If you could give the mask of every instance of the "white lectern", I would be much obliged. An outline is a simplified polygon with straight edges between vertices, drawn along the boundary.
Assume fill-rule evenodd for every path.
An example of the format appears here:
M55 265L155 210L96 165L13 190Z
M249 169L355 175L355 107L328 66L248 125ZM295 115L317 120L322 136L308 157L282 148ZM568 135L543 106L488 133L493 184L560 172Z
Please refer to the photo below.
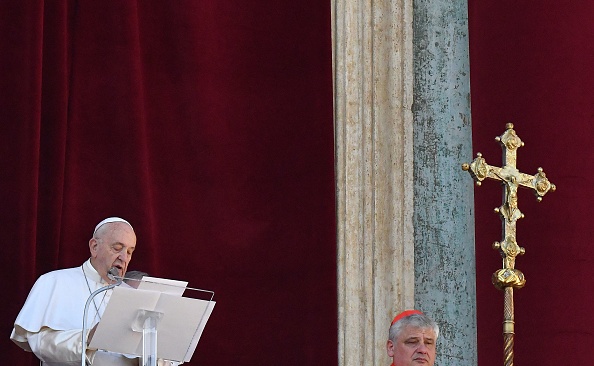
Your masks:
M137 289L120 286L115 288L107 307L89 345L90 349L98 349L133 356L142 356L142 366L157 366L157 358L179 362L188 362L193 354L208 319L215 305L214 292L186 287L181 287L171 284L171 280L145 277ZM206 300L181 296L185 289L201 292L208 295Z

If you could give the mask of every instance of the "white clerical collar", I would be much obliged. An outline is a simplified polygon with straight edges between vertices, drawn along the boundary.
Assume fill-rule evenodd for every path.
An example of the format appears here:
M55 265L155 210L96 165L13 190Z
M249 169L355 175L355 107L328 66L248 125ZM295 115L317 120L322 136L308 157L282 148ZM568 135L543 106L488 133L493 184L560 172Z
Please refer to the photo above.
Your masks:
M83 270L85 275L88 279L98 283L105 284L108 282L104 280L93 266L90 261L90 257L83 265Z

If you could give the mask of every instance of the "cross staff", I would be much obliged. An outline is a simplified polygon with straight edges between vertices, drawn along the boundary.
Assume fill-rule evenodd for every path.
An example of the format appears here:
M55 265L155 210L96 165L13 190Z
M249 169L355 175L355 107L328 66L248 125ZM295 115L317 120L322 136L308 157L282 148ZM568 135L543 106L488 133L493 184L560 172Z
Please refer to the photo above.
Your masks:
M525 254L525 249L517 244L516 237L516 221L524 216L518 208L518 186L532 189L539 203L548 191L555 191L556 187L548 180L541 167L534 176L519 172L516 167L517 157L517 149L525 145L514 131L512 123L507 123L505 132L496 138L504 150L503 168L492 166L487 164L481 153L477 153L477 156L471 164L463 163L462 169L469 172L479 187L486 178L500 181L504 187L502 206L496 208L495 212L499 214L503 225L502 242L493 242L493 248L499 251L503 259L503 268L495 272L492 277L493 284L498 288L504 291L504 317L503 326L504 348L504 366L513 366L514 320L513 288L523 288L526 281L522 272L515 268L515 262L516 256Z

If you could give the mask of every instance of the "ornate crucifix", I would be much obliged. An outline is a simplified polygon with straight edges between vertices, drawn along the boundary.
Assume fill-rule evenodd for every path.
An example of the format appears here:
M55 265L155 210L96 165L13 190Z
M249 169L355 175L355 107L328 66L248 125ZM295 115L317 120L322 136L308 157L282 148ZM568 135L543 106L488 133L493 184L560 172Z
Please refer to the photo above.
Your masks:
M504 291L504 317L503 326L504 348L504 366L513 366L514 324L513 288L522 288L525 284L524 274L514 267L516 256L525 254L525 249L519 246L516 240L516 221L524 216L518 208L518 187L525 187L533 190L539 202L548 191L553 191L557 188L547 178L542 168L538 168L538 172L534 175L530 175L519 172L516 167L517 157L517 149L525 145L513 129L513 124L507 123L505 132L495 140L501 144L504 151L503 168L492 166L487 164L481 153L477 153L477 156L470 165L466 163L462 165L462 169L469 172L479 187L485 178L500 181L504 188L502 205L494 211L499 214L503 224L502 242L493 242L493 248L499 251L503 259L503 268L495 272L492 277L493 284L498 288Z

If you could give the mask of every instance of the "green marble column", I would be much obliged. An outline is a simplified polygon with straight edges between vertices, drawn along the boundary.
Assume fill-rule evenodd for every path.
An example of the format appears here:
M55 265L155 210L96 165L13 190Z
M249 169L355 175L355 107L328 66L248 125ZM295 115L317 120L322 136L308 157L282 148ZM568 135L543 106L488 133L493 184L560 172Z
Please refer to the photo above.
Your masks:
M413 30L414 82L413 124L414 128L414 211L413 215L415 250L415 306L433 316L440 325L441 329L436 366L476 365L476 307L473 182L460 167L473 156L471 141L470 90L467 1L420 0L414 2Z

